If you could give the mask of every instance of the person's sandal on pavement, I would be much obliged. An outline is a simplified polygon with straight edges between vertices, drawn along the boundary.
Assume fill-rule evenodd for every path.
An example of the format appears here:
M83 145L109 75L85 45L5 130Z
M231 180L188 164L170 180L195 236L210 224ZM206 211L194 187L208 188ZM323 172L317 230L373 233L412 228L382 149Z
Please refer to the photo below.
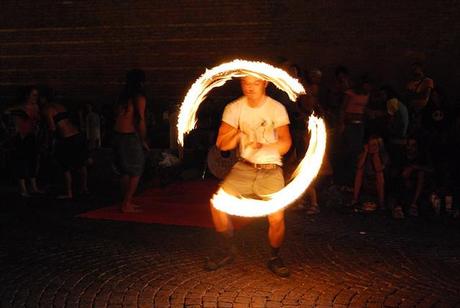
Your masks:
M393 210L393 211L392 215L394 219L404 219L404 214L401 207L395 207Z
M377 204L373 202L369 201L368 202L364 202L361 209L366 212L372 212L376 210L377 208Z
M204 268L207 271L214 271L224 266L233 262L234 260L234 254L230 251L217 251L210 256L206 258L206 262Z
M290 275L290 271L289 270L284 264L284 263L280 257L272 257L268 262L267 266L272 272L281 277L287 277Z
M319 205L315 204L317 205L311 205L308 209L307 207L306 214L308 215L312 215L319 214L320 212L320 210Z
M409 209L409 213L411 216L416 217L418 216L418 206L414 204L412 204Z

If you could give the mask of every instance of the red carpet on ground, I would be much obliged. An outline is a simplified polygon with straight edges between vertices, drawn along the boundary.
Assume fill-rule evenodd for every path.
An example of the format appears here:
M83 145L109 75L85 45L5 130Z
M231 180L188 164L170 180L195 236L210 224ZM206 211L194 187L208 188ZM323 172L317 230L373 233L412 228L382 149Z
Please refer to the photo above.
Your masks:
M142 206L142 213L122 213L119 208L119 204L83 213L79 217L94 219L99 219L136 222L145 223L154 223L172 225L204 227L213 227L209 205L209 200L216 191L218 187L218 181L214 179L207 179L205 180L181 181L169 185L165 187L159 187L148 189L133 199L134 203ZM234 219L235 227L243 225L247 219L239 219Z

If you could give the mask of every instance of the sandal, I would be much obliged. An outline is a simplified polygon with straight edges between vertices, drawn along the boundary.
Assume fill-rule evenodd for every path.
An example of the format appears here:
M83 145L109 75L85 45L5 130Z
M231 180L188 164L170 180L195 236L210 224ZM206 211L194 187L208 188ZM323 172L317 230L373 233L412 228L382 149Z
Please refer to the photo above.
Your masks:
M393 211L392 215L394 219L404 219L404 214L401 207L395 207L393 210Z
M235 257L234 252L233 254L231 250L223 250L221 251L217 250L213 252L211 256L207 257L206 260L204 268L207 271L214 271L224 266L233 262Z
M358 208L359 206L359 202L357 201L351 200L353 201L348 202L344 205L346 205L346 207L351 208Z
M283 261L280 257L273 257L268 261L267 266L273 273L281 277L287 277L290 275L290 271L289 270L285 265Z
M314 215L320 213L320 210L319 205L315 204L317 205L313 205L308 208L307 207L306 214L309 215Z
M414 204L410 206L409 213L411 216L416 217L418 216L418 209L417 205Z
M373 202L365 202L362 207L362 210L367 212L371 212L376 210L377 209L377 205Z

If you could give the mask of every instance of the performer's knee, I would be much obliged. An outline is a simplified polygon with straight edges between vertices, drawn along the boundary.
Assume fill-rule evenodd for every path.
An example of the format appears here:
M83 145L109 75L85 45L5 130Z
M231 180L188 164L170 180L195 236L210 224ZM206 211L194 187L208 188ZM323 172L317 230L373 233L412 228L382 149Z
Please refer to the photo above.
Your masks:
M269 225L273 227L279 227L284 225L284 211L278 211L268 216Z

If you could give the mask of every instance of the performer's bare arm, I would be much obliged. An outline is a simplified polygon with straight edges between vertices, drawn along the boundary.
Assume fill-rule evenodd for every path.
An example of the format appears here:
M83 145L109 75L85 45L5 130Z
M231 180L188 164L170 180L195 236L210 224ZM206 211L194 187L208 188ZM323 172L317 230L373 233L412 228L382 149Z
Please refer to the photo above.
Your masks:
M236 128L230 125L225 122L221 122L221 125L219 129L217 138L216 145L220 150L224 151L231 150L237 147L238 143L239 143L242 132L241 132Z
M262 145L265 147L275 147L281 155L283 155L287 153L291 147L292 141L288 125L284 125L276 128L276 132L278 137L278 139L276 143Z

